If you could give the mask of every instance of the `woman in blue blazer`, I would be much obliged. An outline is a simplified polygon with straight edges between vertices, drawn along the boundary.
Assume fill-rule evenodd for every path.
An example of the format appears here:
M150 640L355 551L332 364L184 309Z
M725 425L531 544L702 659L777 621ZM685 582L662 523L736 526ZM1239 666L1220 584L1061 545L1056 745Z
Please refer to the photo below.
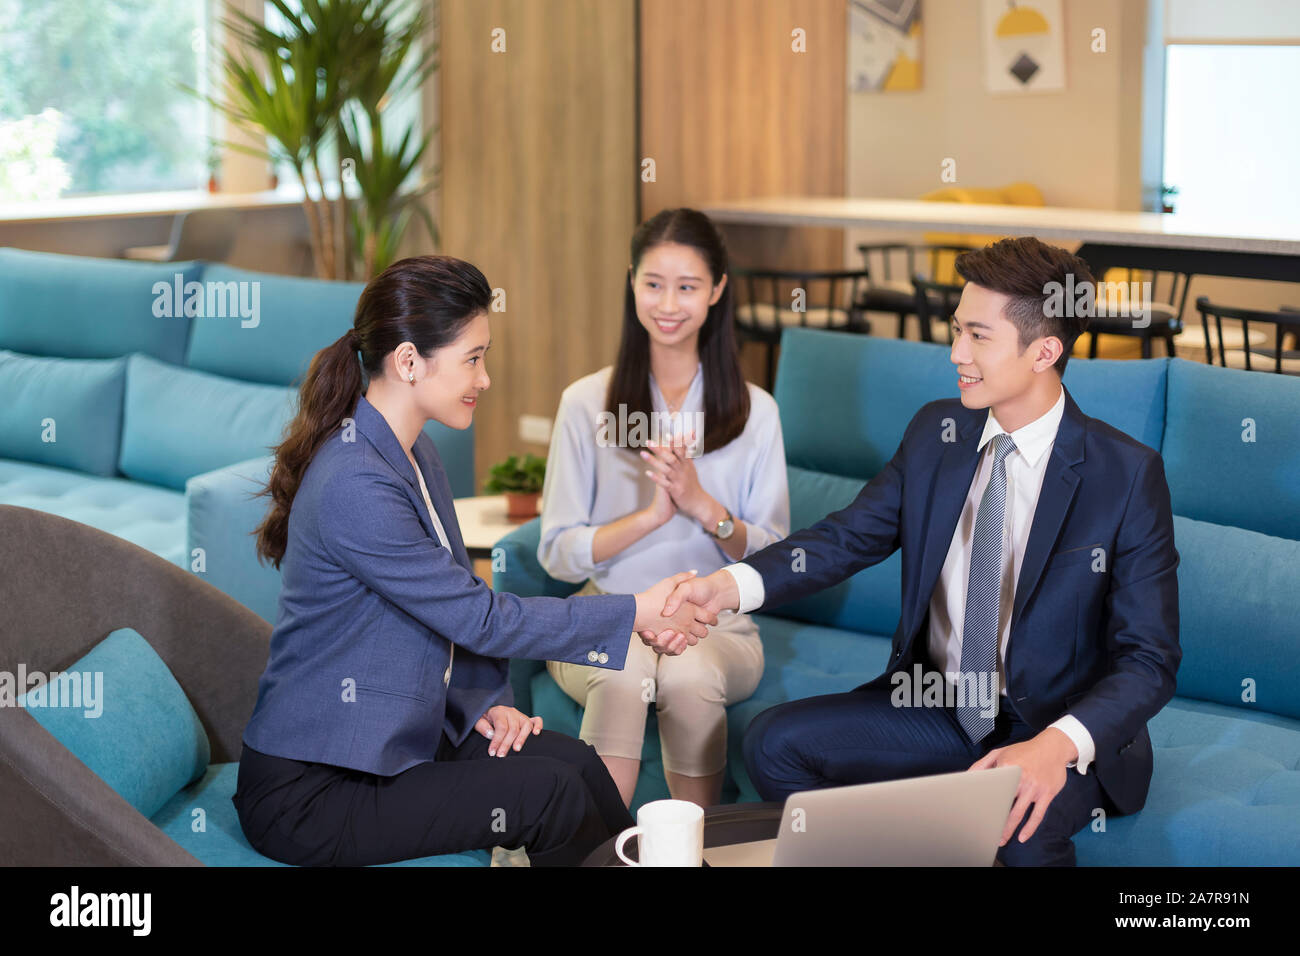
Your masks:
M659 652L677 654L706 634L691 605L667 620L658 615L680 574L636 595L522 598L494 591L471 571L437 450L422 428L431 419L462 430L470 425L478 395L490 385L483 358L489 347L489 284L474 265L448 257L428 256L399 261L367 285L360 298L352 330L314 357L301 388L298 412L279 447L267 489L273 505L258 531L258 552L283 572L278 614L255 708L244 734L235 804L244 833L254 848L275 860L299 865L366 865L495 846L527 847L532 865L574 865L608 837L633 823L603 763L589 744L542 729L542 720L516 711L508 677L509 657L551 659L621 669L633 631Z

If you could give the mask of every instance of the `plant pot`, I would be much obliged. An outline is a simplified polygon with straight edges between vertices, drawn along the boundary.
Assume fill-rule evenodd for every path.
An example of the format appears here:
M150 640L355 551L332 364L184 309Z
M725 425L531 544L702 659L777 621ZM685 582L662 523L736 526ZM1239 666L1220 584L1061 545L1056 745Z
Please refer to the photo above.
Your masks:
M209 178L207 187L209 193L217 193L219 190L219 184L216 174L211 174Z
M507 505L507 519L511 521L524 522L538 516L538 507L540 492L528 493L509 493L505 494Z

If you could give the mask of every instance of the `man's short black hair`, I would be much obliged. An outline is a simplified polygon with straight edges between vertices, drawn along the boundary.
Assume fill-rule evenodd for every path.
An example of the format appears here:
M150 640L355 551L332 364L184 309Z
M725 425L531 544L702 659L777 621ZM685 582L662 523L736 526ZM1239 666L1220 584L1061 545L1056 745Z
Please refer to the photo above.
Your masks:
M1055 336L1063 343L1063 353L1053 367L1063 376L1073 344L1087 328L1088 314L1075 315L1073 309L1047 308L1055 288L1056 303L1060 303L1061 290L1093 283L1093 276L1084 260L1061 249L1044 243L1032 236L999 240L981 249L962 253L955 260L955 271L967 281L1010 297L1003 314L1018 330L1019 347L1022 352L1032 341L1045 336Z

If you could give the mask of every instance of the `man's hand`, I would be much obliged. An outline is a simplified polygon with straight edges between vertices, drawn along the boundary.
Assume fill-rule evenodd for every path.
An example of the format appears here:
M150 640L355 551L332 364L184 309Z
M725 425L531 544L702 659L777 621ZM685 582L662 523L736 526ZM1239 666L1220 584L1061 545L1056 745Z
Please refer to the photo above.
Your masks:
M725 567L703 578L692 577L678 583L664 605L662 611L665 616L674 616L685 602L698 606L696 621L716 625L718 614L723 610L739 610L739 590L735 579Z
M661 654L677 655L706 636L708 623L716 623L716 617L711 618L693 604L683 605L670 614L661 613L665 602L676 586L693 578L696 571L680 573L664 579L647 590L636 595L637 610L634 628L645 644Z
M986 769L999 766L1019 766L1022 771L1015 799L999 844L1005 846L1023 817L1029 805L1033 804L1033 811L1020 833L1019 842L1024 843L1031 837L1044 817L1051 802L1065 785L1068 763L1078 759L1077 748L1067 735L1057 728L1049 727L1031 739L1004 747L994 749L972 765L969 770Z
M482 735L492 741L488 750L489 756L506 756L513 742L513 749L517 752L521 749L528 736L540 734L543 723L542 716L529 717L513 707L502 705L492 706L476 723L475 729Z

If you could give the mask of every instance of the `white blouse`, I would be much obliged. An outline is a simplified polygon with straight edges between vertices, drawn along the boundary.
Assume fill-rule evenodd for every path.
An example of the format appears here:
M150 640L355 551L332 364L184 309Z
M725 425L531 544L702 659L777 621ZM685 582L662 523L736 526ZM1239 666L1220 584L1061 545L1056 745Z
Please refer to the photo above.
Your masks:
M657 486L645 475L648 465L635 451L616 446L620 430L616 422L601 420L612 365L573 382L562 394L550 445L542 496L539 562L551 577L577 584L590 578L603 592L636 593L674 573L697 568L701 577L731 562L718 540L698 522L678 510L668 522L598 565L592 559L592 543L597 528L650 505ZM790 518L786 465L778 408L770 393L749 382L750 415L742 433L725 446L692 459L703 489L747 526L745 556L789 535ZM678 413L683 432L694 429L702 436L704 377L701 363ZM651 374L653 410L668 419L667 404ZM637 426L626 419L625 435Z

